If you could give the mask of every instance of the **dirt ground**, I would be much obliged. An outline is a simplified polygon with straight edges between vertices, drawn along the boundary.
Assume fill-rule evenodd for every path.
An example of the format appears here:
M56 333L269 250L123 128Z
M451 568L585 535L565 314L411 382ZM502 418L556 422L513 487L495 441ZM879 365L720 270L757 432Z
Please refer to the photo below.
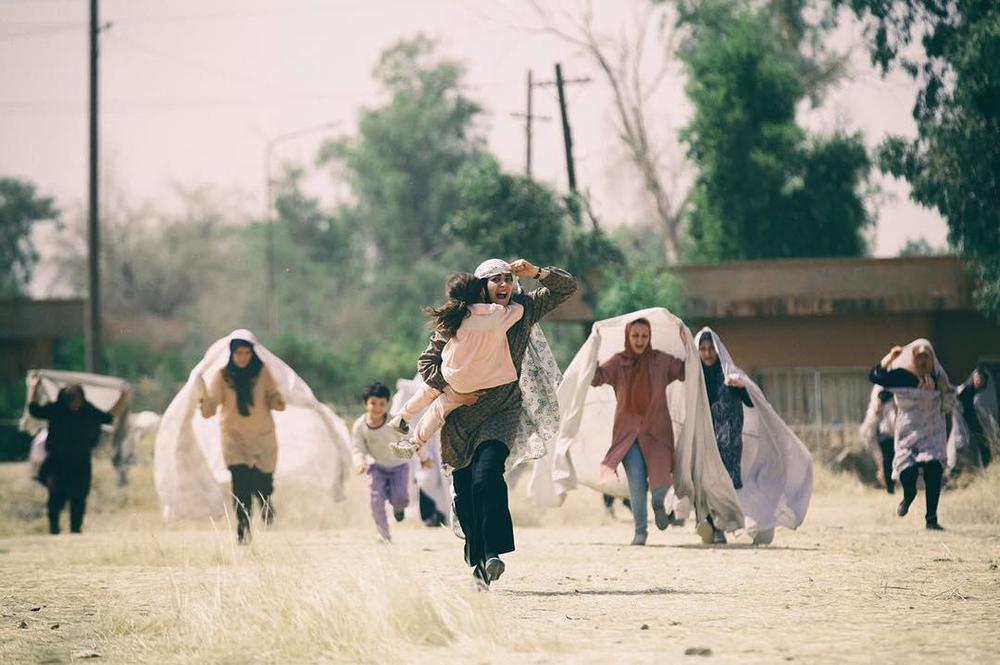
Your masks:
M621 507L616 521L604 516L599 496L584 489L573 494L564 509L539 514L516 498L518 552L507 557L508 571L489 593L476 593L461 560L461 544L447 529L428 529L411 519L394 527L394 545L377 545L357 490L348 508L362 513L344 525L316 530L280 527L257 535L252 547L236 548L227 527L160 526L154 519L108 512L89 518L87 534L75 536L22 535L0 538L0 663L61 663L93 658L98 662L407 662L648 663L697 662L730 663L1000 663L1000 529L990 524L961 524L958 492L944 495L940 519L949 530L938 533L923 530L921 495L907 519L894 516L894 499L872 489L827 482L817 491L806 523L796 532L779 530L773 546L755 549L741 538L726 546L702 546L691 525L651 533L648 547L631 547L629 514Z

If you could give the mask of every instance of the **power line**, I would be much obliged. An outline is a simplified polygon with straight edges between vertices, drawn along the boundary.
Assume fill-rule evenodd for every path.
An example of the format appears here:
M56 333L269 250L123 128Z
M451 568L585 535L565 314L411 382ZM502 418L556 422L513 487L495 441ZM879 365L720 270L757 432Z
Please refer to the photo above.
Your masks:
M83 23L71 24L64 24L66 25L31 29L27 29L17 32L0 32L0 41L11 41L62 34L74 33L82 36L86 35L85 29L87 25Z
M216 20L230 18L255 18L265 16L278 16L311 13L321 13L357 7L388 6L397 5L399 0L351 0L347 2L333 3L329 1L320 3L280 8L231 10L188 14L180 14L153 16L124 16L114 20L116 24L127 25L132 25L185 22L203 20Z
M38 4L44 2L50 3L63 2L77 2L77 0L0 0L0 6L5 6L9 5L11 6L23 4Z

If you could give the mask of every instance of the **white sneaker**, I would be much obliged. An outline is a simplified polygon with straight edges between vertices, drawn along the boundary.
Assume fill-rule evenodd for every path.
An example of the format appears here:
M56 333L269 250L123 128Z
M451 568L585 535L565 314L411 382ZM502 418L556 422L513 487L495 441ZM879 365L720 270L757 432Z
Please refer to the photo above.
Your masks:
M408 459L412 458L419 448L416 442L409 439L403 439L391 443L390 448L397 457L403 459Z
M403 419L401 415L398 414L390 420L388 424L391 429L402 436L408 435L410 431L410 428L407 422Z

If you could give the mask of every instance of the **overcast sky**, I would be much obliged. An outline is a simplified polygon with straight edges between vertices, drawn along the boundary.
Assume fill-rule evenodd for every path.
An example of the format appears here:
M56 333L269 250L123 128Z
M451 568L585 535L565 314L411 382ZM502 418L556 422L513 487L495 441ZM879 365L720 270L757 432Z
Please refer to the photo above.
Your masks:
M489 146L510 170L524 169L523 121L509 115L524 109L526 70L533 67L536 79L551 78L554 62L562 62L567 77L592 76L592 84L573 86L568 93L580 185L589 190L603 219L612 224L642 218L637 179L629 170L614 139L609 95L598 71L570 45L529 28L539 24L518 0L106 0L102 1L102 20L112 24L102 35L101 86L102 175L131 201L150 200L161 206L176 205L175 187L213 186L245 214L257 214L264 207L264 150L269 138L317 124L339 122L339 128L279 143L274 159L311 163L323 138L354 130L358 108L383 101L370 76L380 50L399 38L422 32L440 39L444 53L468 64L468 94L484 105ZM87 200L87 0L0 0L0 176L28 178L68 209ZM869 67L858 25L847 24L830 39L836 48L852 52L852 72L818 110L803 109L799 119L811 129L828 132L839 126L864 131L868 145L875 145L889 132L913 135L915 128L910 114L916 87L899 73L883 80ZM923 236L934 246L944 246L947 228L938 215L909 203L905 184L881 177L875 252L881 256L894 255L907 239ZM560 188L567 187L559 122L553 121L536 125L535 175ZM690 112L679 73L666 80L655 101L662 140L668 145L672 131L685 123ZM595 1L597 26L611 36L627 32L643 0ZM559 118L554 92L536 90L535 112ZM308 185L327 200L336 194L330 175L315 174ZM572 14L579 1L548 3Z

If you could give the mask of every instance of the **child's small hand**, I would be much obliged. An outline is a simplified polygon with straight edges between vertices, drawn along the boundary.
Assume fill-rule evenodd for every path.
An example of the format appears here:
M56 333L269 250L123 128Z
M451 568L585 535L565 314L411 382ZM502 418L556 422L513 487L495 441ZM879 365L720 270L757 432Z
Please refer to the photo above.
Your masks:
M363 475L367 472L368 468L368 466L366 463L362 463L357 466L357 472L359 475Z
M485 391L479 391L472 393L459 393L449 386L446 387L444 392L453 400L463 406L468 406L476 403L481 395L485 394Z
M433 466L433 460L429 458L426 459L422 460L421 460L420 464L421 468L426 469L431 469Z

